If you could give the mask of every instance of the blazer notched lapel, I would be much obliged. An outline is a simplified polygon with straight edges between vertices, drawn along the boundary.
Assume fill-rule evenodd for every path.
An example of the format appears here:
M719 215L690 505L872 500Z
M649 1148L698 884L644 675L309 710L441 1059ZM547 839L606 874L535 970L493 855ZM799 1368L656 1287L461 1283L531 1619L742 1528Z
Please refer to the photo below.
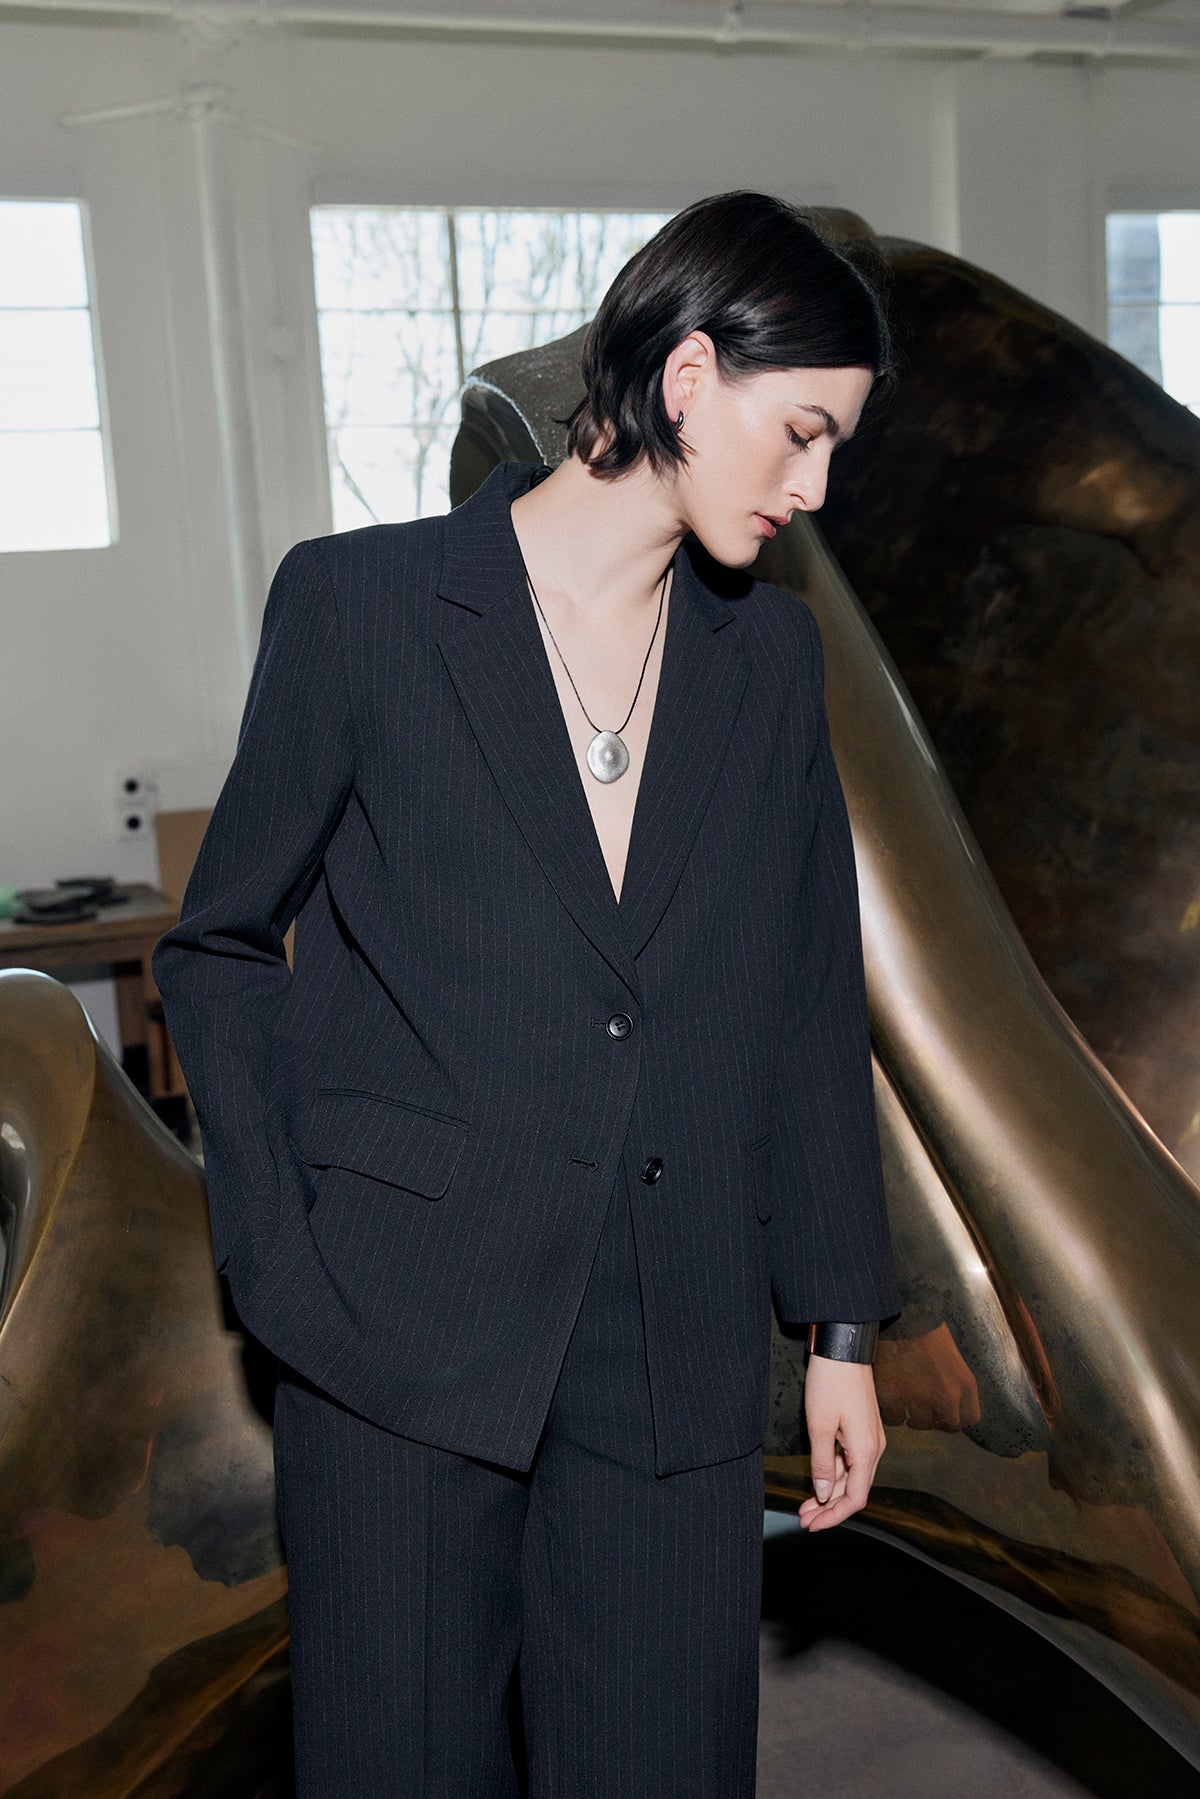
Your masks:
M509 509L512 499L532 486L537 464L499 463L476 492L446 516L439 596L449 603L438 623L439 646L461 703L506 804L552 884L581 930L637 996L642 997L635 959L654 933L677 886L712 795L751 669L734 632L721 632L736 615L732 606L701 583L682 544L676 554L659 683L618 906L604 861L535 613Z

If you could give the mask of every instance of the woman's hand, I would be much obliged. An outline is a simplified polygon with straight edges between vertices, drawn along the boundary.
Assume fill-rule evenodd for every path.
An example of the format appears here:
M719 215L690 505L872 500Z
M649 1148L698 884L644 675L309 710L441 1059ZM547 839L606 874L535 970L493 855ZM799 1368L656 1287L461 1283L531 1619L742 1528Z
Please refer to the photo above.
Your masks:
M865 1506L877 1467L886 1445L871 1364L840 1361L813 1353L808 1358L804 1391L805 1412L811 1447L811 1470L816 1497L804 1500L797 1512L802 1526L812 1531L834 1526Z

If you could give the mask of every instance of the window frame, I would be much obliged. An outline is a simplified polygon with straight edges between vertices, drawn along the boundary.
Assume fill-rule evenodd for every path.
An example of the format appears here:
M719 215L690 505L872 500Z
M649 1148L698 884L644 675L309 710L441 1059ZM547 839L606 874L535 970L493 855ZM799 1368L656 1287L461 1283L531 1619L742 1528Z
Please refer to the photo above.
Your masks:
M25 556L101 554L115 550L120 545L120 521L113 440L105 362L100 296L95 253L91 201L75 187L38 181L23 184L19 180L0 194L0 201L9 204L49 205L70 204L78 208L82 259L91 350L95 378L97 419L94 428L100 440L100 457L109 540L102 544L68 545L47 544L8 549L0 542L0 554L6 557ZM64 310L46 307L22 310Z

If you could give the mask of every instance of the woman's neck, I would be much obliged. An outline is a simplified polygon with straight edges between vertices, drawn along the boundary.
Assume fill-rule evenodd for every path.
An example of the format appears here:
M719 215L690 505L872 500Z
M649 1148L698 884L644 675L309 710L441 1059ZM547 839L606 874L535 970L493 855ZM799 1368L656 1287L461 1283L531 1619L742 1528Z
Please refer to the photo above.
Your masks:
M512 502L511 515L520 548L540 602L562 621L628 623L657 613L661 578L687 529L672 505L669 488L646 466L609 480L594 475L580 459L570 456L538 484Z

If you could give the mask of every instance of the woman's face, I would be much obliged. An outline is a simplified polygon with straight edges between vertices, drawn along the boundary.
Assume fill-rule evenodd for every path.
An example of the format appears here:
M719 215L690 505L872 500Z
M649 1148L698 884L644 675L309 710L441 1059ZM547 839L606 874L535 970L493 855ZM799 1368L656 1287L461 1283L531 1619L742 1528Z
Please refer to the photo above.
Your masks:
M701 331L680 342L663 371L664 400L671 418L685 412L681 436L691 448L686 465L667 478L684 523L719 561L731 567L747 567L776 530L771 521L785 522L794 511L816 511L824 502L831 452L852 434L874 380L869 367L804 368L764 371L726 381L717 366L712 341Z

